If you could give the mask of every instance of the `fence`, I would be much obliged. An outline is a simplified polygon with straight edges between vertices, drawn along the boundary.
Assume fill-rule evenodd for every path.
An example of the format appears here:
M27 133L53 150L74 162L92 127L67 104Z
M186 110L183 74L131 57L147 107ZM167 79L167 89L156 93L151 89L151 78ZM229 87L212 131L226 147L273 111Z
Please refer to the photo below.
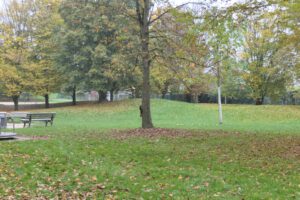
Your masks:
M276 100L272 100L271 98L267 97L265 98L264 103L265 104L280 105L300 105L300 99L296 98L295 99L292 95L288 95ZM238 98L226 97L222 96L222 103L229 104L255 104L255 100L251 98L243 97ZM167 94L164 99L172 100L188 102L192 102L192 98L191 95L187 94ZM198 96L198 103L218 103L217 96L217 94L202 94ZM161 96L152 96L156 98L161 98Z

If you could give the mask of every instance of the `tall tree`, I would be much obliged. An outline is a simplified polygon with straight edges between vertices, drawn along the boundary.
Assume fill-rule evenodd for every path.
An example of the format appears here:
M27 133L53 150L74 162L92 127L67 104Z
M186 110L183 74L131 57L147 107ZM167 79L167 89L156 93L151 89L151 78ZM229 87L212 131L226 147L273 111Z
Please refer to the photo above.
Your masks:
M69 80L67 85L71 85L75 86L80 84L82 89L87 90L96 90L99 94L99 102L105 97L108 90L110 93L111 100L113 100L113 94L118 90L125 87L125 79L131 75L126 72L131 71L125 68L125 63L128 65L127 68L132 68L135 64L131 61L136 59L136 53L132 52L135 47L132 43L134 35L134 28L131 21L121 15L120 8L120 2L116 1L101 0L95 1L79 1L63 0L60 11L65 23L65 26L58 37L61 46L58 58L58 62L63 66L61 68L65 73L70 72ZM132 36L128 34L133 33Z
M150 37L150 27L153 22L154 22L151 18L151 9L153 9L153 3L149 0L135 0L136 15L137 19L140 29L141 55L142 59L143 84L142 93L142 106L141 104L142 112L142 128L152 128L153 126L150 107L150 72L151 56L149 47Z
M59 0L36 0L32 5L31 17L29 21L32 27L31 32L31 36L34 42L31 48L31 54L30 59L31 63L26 67L28 70L32 80L29 84L29 90L34 94L43 96L45 100L45 107L49 109L49 96L51 93L59 91L63 78L55 66L54 58L54 54L57 50L57 44L55 43L54 34L57 30L60 25L62 25L62 21L58 13Z
M161 87L163 91L166 91L171 84L181 84L183 91L190 95L192 102L197 103L199 94L207 90L209 84L208 77L205 73L205 60L208 55L208 51L207 46L203 40L204 36L203 32L197 30L193 14L189 12L185 12L174 9L171 13L167 14L157 23L152 27L156 32L157 37L156 38L152 45L157 50L154 54L155 57L153 65L154 71L157 68L166 72L164 73L156 73L155 81L156 85L161 81Z
M143 78L142 97L142 103L141 107L142 111L142 128L152 128L153 126L151 115L150 104L150 67L153 60L152 49L150 49L150 40L153 36L154 33L151 33L151 28L154 23L158 21L168 13L169 13L174 9L162 9L161 12L154 13L155 5L158 5L160 3L164 4L167 1L162 1L158 0L154 1L150 0L134 0L135 6L135 16L130 16L135 18L139 26L139 35L141 55L141 62ZM189 3L183 4L176 7L177 8L183 7Z
M32 1L20 1L22 2L14 0L10 1L2 1L2 11L0 14L0 25L1 33L2 49L1 53L2 61L5 65L1 66L3 75L5 75L2 81L4 85L5 90L5 94L11 97L14 103L15 109L18 110L18 106L19 98L22 92L24 92L26 84L29 80L25 78L27 72L25 67L28 63L28 59L32 40L30 33L31 28L29 22L31 5Z
M71 94L72 98L73 105L76 105L76 91L83 88L87 73L92 65L92 56L93 50L90 45L92 44L93 48L97 43L93 40L95 40L94 35L89 36L91 31L96 32L99 27L92 27L90 19L97 18L94 13L94 9L86 0L85 2L77 0L75 1L67 0L63 0L60 7L60 14L64 21L64 24L61 28L56 37L56 41L59 46L56 56L57 67L61 73L67 75L66 80L63 86L63 90Z
M246 66L243 77L246 82L252 89L252 97L256 100L256 104L259 105L263 104L266 96L277 98L280 96L293 81L293 72L294 62L286 63L280 62L286 54L280 53L282 49L282 38L286 36L285 28L280 26L278 15L266 15L261 19L253 19L248 24L245 34L245 43L243 56Z

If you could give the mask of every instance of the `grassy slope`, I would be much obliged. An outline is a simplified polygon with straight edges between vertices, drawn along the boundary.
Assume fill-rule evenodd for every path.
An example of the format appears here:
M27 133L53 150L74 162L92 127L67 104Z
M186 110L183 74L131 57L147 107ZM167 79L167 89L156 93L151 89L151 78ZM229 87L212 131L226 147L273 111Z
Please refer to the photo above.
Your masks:
M218 124L218 115L217 106L212 104L198 104L198 105L172 101L154 100L152 112L154 125L160 127L194 129L217 130L221 129L224 130L250 132L290 133L299 133L300 127L300 106L269 106L233 105L224 105L224 124L221 128ZM73 108L56 109L59 119L72 117L72 120L60 120L56 123L63 126L75 126L90 129L133 128L140 127L140 119L138 111L139 101L126 101L128 102L117 103L91 107L92 106ZM84 117L84 123L81 122Z
M141 126L138 110L139 101L125 101L127 102L100 105L54 109L58 114L54 127L50 128L36 127L29 129L18 130L19 133L31 135L49 135L52 140L5 143L0 143L0 196L41 196L52 197L56 194L77 196L76 192L83 194L88 192L99 197L136 198L141 196L146 198L204 199L208 198L215 199L299 199L300 182L299 171L300 166L299 157L288 156L289 146L300 145L299 128L300 107L278 106L252 106L228 105L224 107L225 122L223 129L244 132L260 132L248 134L225 133L218 131L197 133L197 136L191 138L155 139L151 140L140 138L119 141L107 137L107 129L118 128L133 128ZM155 126L172 128L211 129L220 129L217 123L217 105L196 105L169 101L155 100L153 104L153 118Z

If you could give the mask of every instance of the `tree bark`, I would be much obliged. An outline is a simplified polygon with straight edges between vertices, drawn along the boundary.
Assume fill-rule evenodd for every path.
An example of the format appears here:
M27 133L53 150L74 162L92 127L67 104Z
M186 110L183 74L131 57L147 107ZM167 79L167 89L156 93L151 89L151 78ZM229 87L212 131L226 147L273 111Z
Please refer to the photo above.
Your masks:
M106 101L106 94L107 96L106 91L99 90L98 93L98 97L99 95L98 99L98 103L100 103L104 101L105 99Z
M75 85L72 89L72 104L75 105L77 104L76 99L76 87Z
M259 105L263 105L264 97L260 98L258 98L256 99L256 103L254 104Z
M163 96L161 96L163 100L164 98L165 100L166 94L166 92L164 91L163 90L161 95Z
M134 98L141 98L140 89L141 88L136 88L134 94Z
M17 95L13 96L12 95L12 99L14 103L14 110L17 111L19 110L19 96Z
M219 117L219 124L222 125L223 123L222 107L221 90L221 86L219 84L218 89L218 103Z
M139 24L140 26L140 33L142 52L142 58L143 80L142 102L142 128L153 128L150 106L150 66L151 60L150 61L149 41L149 26L150 4L150 0L144 0L144 6L141 6L138 0L136 0L136 6Z
M191 102L194 103L198 103L198 94L196 93L191 93Z
M169 84L170 83L166 82L164 83L164 87L162 91L162 99L165 99L165 97L168 91L169 85Z
M110 102L113 102L114 100L114 90L110 90Z
M45 96L44 94L45 102L45 108L50 108L49 100L49 96L47 93Z

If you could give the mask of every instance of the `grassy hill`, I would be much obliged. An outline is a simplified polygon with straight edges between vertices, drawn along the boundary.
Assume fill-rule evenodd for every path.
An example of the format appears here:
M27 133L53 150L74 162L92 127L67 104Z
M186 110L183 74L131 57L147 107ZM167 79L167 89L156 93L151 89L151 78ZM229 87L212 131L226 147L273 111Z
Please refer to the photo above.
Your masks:
M223 130L249 132L290 133L295 134L299 133L300 127L300 106L281 106L267 105L263 106L245 105L223 105L224 123L221 127L218 124L218 109L216 104L193 104L173 101L161 100L152 100L152 110L153 122L156 127L190 129L213 130ZM71 107L52 109L59 114L56 122L57 126L63 128L67 128L68 126L91 129L132 128L136 128L141 126L141 120L139 116L139 108L140 100L125 101L110 103L90 105L79 107Z
M48 136L48 140L37 140L0 143L0 196L4 199L11 196L19 199L46 198L58 198L83 199L87 197L94 199L227 199L299 199L300 139L299 131L300 125L300 106L272 106L228 105L224 106L224 124L221 128L217 123L217 106L208 104L191 104L179 102L160 100L152 100L153 121L156 127L190 129L191 135L174 137L133 137L120 139L117 135L123 133L114 129L140 128L139 106L140 100L127 100L129 101L52 109L48 110L57 112L54 126L46 128L38 124L30 128L17 130L18 134Z

